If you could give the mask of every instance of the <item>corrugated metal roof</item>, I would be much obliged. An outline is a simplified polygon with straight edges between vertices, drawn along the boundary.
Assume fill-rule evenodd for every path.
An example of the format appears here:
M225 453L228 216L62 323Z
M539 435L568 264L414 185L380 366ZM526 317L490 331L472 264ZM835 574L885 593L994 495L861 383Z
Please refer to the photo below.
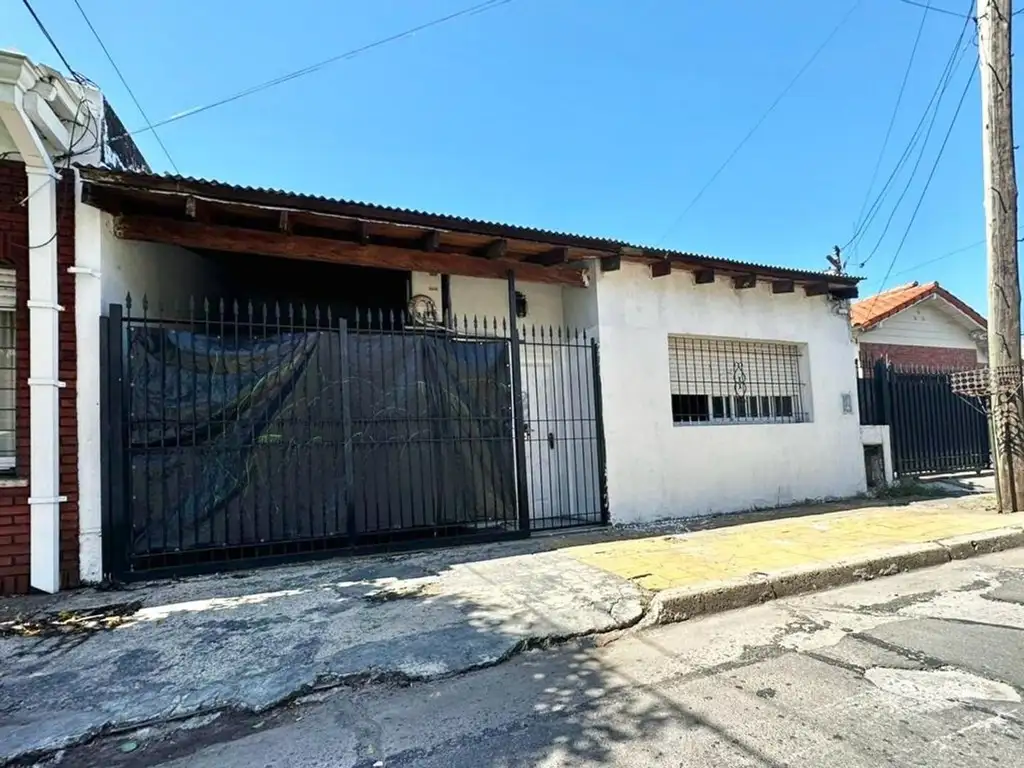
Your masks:
M273 188L236 185L212 179L171 174L155 174L88 166L80 166L83 179L95 183L198 194L220 194L233 201L377 218L381 220L431 227L613 252L619 252L624 249L635 251L635 256L656 259L681 259L693 262L704 262L708 266L778 274L799 279L824 279L831 283L854 285L863 278L825 272L729 259L704 254L651 247L619 240L435 213L414 209L387 206L355 200L307 194Z

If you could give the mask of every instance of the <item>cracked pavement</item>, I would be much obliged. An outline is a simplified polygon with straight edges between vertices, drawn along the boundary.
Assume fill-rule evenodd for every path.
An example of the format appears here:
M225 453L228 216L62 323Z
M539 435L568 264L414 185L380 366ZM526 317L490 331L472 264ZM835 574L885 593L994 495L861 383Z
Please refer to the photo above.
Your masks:
M1014 550L667 626L575 640L551 649L525 652L503 665L429 683L362 685L321 692L260 715L227 714L180 729L160 727L106 739L63 753L49 764L77 768L99 764L113 768L243 768L287 766L347 768L481 766L633 766L637 765L798 767L957 766L1019 765L1024 733L1024 550Z
M483 547L360 560L355 559L137 586L123 592L86 591L41 601L31 623L15 617L34 601L18 598L0 604L0 763L74 745L102 732L226 710L264 712L306 692L326 686L435 680L500 663L527 649L631 625L641 618L646 597L639 587L555 551L509 556L510 548Z

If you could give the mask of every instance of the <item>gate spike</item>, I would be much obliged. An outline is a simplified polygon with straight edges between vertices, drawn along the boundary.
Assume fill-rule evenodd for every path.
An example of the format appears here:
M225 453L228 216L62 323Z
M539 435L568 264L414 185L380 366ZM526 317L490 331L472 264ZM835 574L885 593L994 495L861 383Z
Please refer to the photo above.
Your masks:
M129 313L132 306L132 297L130 291L126 292L125 301L125 308Z
M148 294L143 293L142 303L143 317L145 318L147 316L149 305Z

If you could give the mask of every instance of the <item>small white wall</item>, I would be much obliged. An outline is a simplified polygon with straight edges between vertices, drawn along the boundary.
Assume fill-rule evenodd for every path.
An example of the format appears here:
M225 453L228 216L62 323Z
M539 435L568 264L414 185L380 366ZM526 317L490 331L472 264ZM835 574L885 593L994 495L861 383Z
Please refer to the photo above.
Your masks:
M861 425L860 429L862 446L880 446L882 450L884 467L884 478L887 485L894 484L894 469L892 460L891 439L890 425Z
M481 321L487 316L489 324L496 317L498 324L509 321L508 306L508 288L506 280L498 279L466 277L453 275L450 280L452 311L460 320L467 315L471 324L474 315ZM555 285L517 281L515 289L526 297L528 308L527 317L516 320L520 327L539 326L563 326L564 322L561 286Z
M609 501L613 521L634 522L772 507L807 500L850 496L865 491L866 481L856 399L855 352L846 315L835 314L824 297L807 298L802 292L772 295L768 284L738 291L722 280L712 285L695 285L691 274L680 272L652 279L646 266L624 262L620 271L600 275L597 291ZM805 345L812 422L796 424L673 425L671 410L668 345L669 334L689 334L741 339L794 342ZM853 413L842 413L842 394L852 395Z
M114 218L110 214L102 213L102 314L107 314L110 303L124 304L126 295L132 294L132 316L141 316L143 295L149 299L149 315L168 317L174 306L186 312L189 299L195 297L198 302L205 296L215 298L220 296L215 265L194 252L177 246L116 238L113 231Z

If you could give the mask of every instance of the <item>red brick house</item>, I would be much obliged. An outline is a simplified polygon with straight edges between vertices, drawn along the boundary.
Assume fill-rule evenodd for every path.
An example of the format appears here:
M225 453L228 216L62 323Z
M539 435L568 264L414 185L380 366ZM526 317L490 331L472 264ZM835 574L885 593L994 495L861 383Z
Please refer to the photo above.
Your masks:
M909 283L853 303L850 314L852 327L858 344L859 359L863 366L872 366L876 360L886 360L895 365L942 370L954 370L971 368L987 361L985 338L987 326L985 318L935 281L924 284Z
M76 252L80 223L76 164L91 164L148 169L131 139L121 135L125 130L96 87L71 79L16 52L0 50L0 594L22 593L34 589L48 592L99 579L100 521L95 463L90 464L100 426L91 415L84 424L78 413L97 413L96 353L87 345L83 359L82 339L95 337L96 318L82 312L82 297L98 304L99 274Z

